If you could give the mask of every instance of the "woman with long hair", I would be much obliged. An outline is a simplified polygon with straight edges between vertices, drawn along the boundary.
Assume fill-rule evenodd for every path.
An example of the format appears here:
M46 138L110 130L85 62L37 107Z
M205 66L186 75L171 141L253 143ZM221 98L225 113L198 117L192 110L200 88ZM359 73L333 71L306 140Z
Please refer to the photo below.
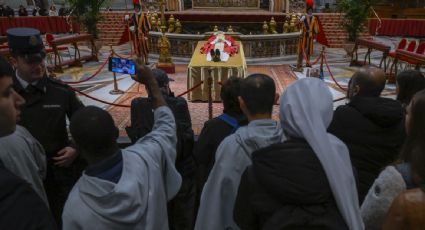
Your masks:
M415 94L406 110L406 121L405 121L407 136L404 146L401 152L400 160L396 165L386 167L375 181L364 201L361 208L362 216L367 229L381 229L391 204L396 197L406 190L418 188L425 183L425 89Z

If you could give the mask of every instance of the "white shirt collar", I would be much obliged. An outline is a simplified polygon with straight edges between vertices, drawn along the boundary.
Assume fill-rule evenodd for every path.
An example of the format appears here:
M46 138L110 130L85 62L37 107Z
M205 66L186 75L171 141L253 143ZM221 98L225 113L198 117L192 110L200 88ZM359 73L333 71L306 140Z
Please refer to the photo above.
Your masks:
M23 88L24 89L26 89L29 84L28 82L23 79L19 76L18 71L16 71L16 74L15 72L17 79ZM37 84L39 82L37 81L34 82L30 84L34 85L33 86Z

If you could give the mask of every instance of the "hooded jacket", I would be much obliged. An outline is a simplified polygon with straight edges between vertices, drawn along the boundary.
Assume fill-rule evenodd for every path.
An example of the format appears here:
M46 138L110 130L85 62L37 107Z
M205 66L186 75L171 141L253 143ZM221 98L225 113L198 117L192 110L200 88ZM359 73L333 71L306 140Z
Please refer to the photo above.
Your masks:
M336 110L331 124L328 130L344 142L347 146L349 150L351 160L358 173L359 183L359 201L362 202L372 184L379 174L385 167L396 159L405 137L404 122L404 113L401 103L392 99L376 97L354 97L348 105L339 106Z
M234 218L239 227L244 230L253 230L262 229L266 230L301 229L348 229L337 207L323 167L314 152L304 139L292 139L282 143L276 144L254 152L252 158L253 164L247 168L242 177L235 205Z
M43 148L41 145L24 127L17 125L14 133L8 136L0 138L0 158L6 168L13 173L28 182L35 191L45 203L47 206L49 205L43 183L46 175L46 156Z
M217 150L215 163L202 192L200 205L195 226L195 230L202 230L235 229L239 229L233 220L233 209L241 176L247 166L251 165L251 155L253 151L283 141L284 136L279 122L268 119L251 121L248 125L240 128L233 134L224 139Z
M153 131L137 141L134 145L122 150L123 167L121 177L117 183L95 177L89 176L84 172L72 190L65 205L62 217L64 230L84 229L91 230L100 229L104 230L111 229L123 229L168 230L167 213L167 203L179 190L181 183L181 178L174 166L176 155L176 128L174 118L171 111L168 107L163 106L155 110Z

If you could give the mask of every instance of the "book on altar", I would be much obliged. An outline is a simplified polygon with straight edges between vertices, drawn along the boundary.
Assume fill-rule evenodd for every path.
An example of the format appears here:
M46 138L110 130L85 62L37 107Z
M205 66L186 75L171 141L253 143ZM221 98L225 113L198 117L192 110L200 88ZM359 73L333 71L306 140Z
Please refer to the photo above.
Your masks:
M207 41L201 49L201 53L206 54L207 61L217 61L217 60L226 62L232 56L238 52L238 44L230 37L232 36L225 35L223 31L219 31L213 34ZM219 55L219 60L218 58L216 55Z

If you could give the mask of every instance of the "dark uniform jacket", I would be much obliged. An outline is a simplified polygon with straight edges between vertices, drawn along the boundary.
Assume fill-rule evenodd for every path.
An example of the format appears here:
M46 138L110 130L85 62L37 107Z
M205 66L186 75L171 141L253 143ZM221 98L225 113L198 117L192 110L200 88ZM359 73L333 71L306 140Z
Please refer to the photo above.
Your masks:
M198 194L200 195L203 187L206 182L215 162L215 154L217 149L220 144L224 139L235 131L233 127L218 117L213 118L213 119L206 121L204 125L197 141L194 148L194 154L195 160L197 164L197 184ZM241 114L228 114L239 122L239 126L245 125L248 123L245 117Z
M344 142L348 147L352 163L358 174L359 182L359 201L362 202L376 178L384 168L397 159L401 147L405 139L404 120L404 111L400 102L391 99L376 97L355 97L346 105L339 106L334 113L333 119L328 129L329 131Z
M16 77L14 77L14 88L26 101L25 105L22 108L21 119L18 124L24 126L42 145L46 152L48 159L55 155L60 150L70 144L66 127L66 117L70 118L79 108L84 106L76 96L75 92L71 90L68 86L58 81L51 78L45 77L38 81L36 85L28 85L26 90L24 89Z
M292 139L281 143L275 144L265 148L255 151L252 156L253 164L247 168L242 176L234 209L234 220L242 230L305 230L312 229L343 230L348 228L336 205L326 174L319 160L307 142L302 139Z
M1 187L0 192L0 229L27 230L49 230L56 229L56 225L50 212L46 205L42 200L26 181L19 178L6 169L0 160L0 183Z

